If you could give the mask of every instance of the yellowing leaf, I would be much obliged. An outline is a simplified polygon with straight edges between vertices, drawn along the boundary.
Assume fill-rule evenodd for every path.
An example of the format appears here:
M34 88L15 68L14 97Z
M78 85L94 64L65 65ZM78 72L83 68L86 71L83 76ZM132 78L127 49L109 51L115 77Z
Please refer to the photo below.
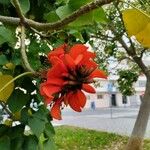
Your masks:
M13 70L15 69L15 65L12 63L8 63L3 66L4 69Z
M13 91L14 87L14 83L12 83L8 85L4 90L0 91L0 101L2 101L6 102L9 97ZM9 75L0 75L0 90L10 81L14 78L13 77Z
M126 29L129 35L130 36L134 35L139 42L145 47L150 47L150 16L149 16L140 10L136 9L130 9L123 11L123 18Z

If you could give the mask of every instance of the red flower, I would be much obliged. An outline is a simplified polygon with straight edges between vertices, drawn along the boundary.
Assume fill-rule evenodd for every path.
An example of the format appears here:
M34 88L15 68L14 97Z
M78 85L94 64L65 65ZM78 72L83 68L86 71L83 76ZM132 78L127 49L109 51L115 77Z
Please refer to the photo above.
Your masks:
M77 44L70 48L69 52L66 44L63 45L48 54L48 58L51 64L52 64L52 68L49 69L47 75L47 80L43 83L41 83L40 90L41 95L44 97L46 104L47 104L51 103L52 107L51 110L51 114L53 118L57 119L61 119L61 110L60 110L63 104L67 106L68 105L74 110L80 112L81 112L86 103L86 99L85 95L83 91L90 93L95 93L95 89L90 85L89 84L93 82L93 78L107 78L106 74L101 70L97 69L97 65L93 60L94 57L95 59L95 54L91 52L89 52L87 47L81 44Z

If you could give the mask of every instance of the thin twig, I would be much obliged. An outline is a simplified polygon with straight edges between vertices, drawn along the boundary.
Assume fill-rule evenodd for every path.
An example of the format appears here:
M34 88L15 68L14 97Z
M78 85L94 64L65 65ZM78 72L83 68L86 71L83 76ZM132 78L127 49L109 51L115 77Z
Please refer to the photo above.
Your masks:
M13 3L16 9L18 15L20 19L21 29L21 49L20 53L21 51L22 60L24 67L26 70L32 72L34 75L35 73L35 72L31 66L30 65L28 61L28 59L26 53L25 38L26 38L25 31L25 26L24 28L25 24L25 18L23 14L22 10L20 6L20 4L18 0L12 0Z
M22 60L24 66L26 70L33 73L34 75L36 73L32 67L30 65L28 61L28 58L26 53L25 38L26 37L25 32L25 28L22 24L21 26L21 52L20 50L21 54Z
M16 9L18 15L20 19L20 22L24 24L25 22L25 16L23 14L22 10L20 6L20 4L18 0L12 0L13 3Z
M143 62L141 57L138 57L137 53L136 55L136 50L134 45L131 39L128 35L126 31L127 37L128 38L130 43L130 47L128 47L126 43L123 39L122 37L118 38L118 41L126 51L128 54L128 55L132 57L133 59L138 65L146 76L149 76L150 74L150 72L148 68ZM119 8L117 4L116 7L120 15L120 18L122 22L124 29L126 29L124 23L122 15L122 13L121 13ZM112 26L112 31L116 36L116 32L114 28Z
M27 23L29 27L32 27L36 29L36 30L43 31L50 30L52 31L57 30L72 22L78 18L80 16L85 14L89 12L106 4L108 4L114 1L115 0L96 0L86 5L81 7L70 15L61 20L58 21L53 23L42 23L34 21L30 19L25 18L25 22ZM0 15L0 22L6 23L10 25L18 25L20 21L20 18L11 17L3 16Z

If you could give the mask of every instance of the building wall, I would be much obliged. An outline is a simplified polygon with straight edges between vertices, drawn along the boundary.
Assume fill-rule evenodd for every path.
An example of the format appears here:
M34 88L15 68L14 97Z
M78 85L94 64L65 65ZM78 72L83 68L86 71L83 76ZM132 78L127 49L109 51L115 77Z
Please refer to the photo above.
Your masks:
M102 92L100 93L101 92L94 94L86 94L87 99L86 106L84 107L88 108L92 108L91 107L92 102L94 102L96 108L102 108L109 107L110 103L109 105L109 95L106 93ZM101 97L97 95L99 95L103 96Z
M124 100L123 102L123 97L121 93L118 91L117 86L117 81L116 83L117 77L114 78L116 79L102 80L100 82L100 86L96 88L96 94L91 94L85 93L87 97L86 108L90 108L93 101L96 108L101 108L108 107L112 106L112 94L115 95L116 101L116 107L123 107L132 106L136 106L141 104L141 97L144 93L145 89L146 78L144 76L140 76L137 82L134 84L135 90L136 91L134 95L126 97L126 104ZM111 88L111 92L109 91L108 84L111 84L109 83L113 83L113 87Z

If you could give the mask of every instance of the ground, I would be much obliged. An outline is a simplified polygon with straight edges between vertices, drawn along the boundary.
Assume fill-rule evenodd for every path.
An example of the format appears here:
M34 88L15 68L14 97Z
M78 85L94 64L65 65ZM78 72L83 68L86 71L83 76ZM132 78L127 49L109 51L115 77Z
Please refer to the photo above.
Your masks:
M101 131L105 131L115 133L122 135L127 135L128 137L131 133L136 119L138 112L139 108L138 106L136 107L132 107L114 108L97 108L96 110L86 109L82 111L84 112L79 113L72 111L74 110L68 109L63 110L62 117L63 119L60 121L54 120L53 122L54 126L61 125L69 125L74 126ZM150 120L149 122L146 133L145 138L150 138Z
M127 142L128 138L127 136L122 136L112 133L102 132L93 130L85 129L77 127L67 126L60 126L55 128L56 131L55 140L58 150L123 150L123 149ZM150 148L150 140L145 140L144 143L144 149L142 150L149 150Z

